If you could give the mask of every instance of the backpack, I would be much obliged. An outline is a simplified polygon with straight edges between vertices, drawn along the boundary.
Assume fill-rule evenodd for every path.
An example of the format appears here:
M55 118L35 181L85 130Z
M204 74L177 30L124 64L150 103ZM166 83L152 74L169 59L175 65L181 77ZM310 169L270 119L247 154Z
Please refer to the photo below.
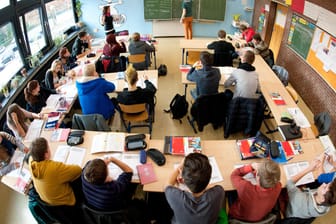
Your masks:
M172 118L180 120L181 119L187 114L188 110L188 103L185 95L181 95L177 93L174 97L170 103L170 109L168 110L163 110L167 113L171 112L172 114Z
M167 66L164 64L160 64L160 66L158 68L158 76L166 76L167 74Z

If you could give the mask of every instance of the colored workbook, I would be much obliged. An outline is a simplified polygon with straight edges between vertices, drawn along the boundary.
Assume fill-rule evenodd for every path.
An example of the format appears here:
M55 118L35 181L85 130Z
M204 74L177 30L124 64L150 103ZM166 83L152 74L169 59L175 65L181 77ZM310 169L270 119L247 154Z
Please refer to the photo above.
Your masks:
M56 128L61 115L59 112L52 112L48 114L48 118L45 124L45 129L52 129Z
M257 158L252 152L251 154L250 148L253 143L255 139L255 137L254 137L246 139L238 140L237 141L237 147L242 160L249 159Z
M200 137L176 136L165 136L165 140L164 151L165 154L178 155L188 155L189 153L198 152L200 153L202 151L201 146L201 141Z
M271 92L271 97L273 101L276 105L285 105L286 103L285 101L279 93L275 92L273 92L272 94Z
M148 164L144 164L138 165L136 166L140 180L140 183L144 185L145 184L151 183L157 181L157 179L156 175L154 171L154 167L153 167L152 163L146 163Z

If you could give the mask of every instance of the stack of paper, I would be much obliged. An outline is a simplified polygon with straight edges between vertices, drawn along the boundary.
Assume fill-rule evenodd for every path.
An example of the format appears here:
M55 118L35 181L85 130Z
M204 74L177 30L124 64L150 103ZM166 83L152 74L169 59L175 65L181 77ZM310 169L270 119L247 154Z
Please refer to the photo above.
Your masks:
M295 121L297 125L298 126L302 128L307 128L311 127L311 126L308 120L301 110L298 108L287 108L288 111Z

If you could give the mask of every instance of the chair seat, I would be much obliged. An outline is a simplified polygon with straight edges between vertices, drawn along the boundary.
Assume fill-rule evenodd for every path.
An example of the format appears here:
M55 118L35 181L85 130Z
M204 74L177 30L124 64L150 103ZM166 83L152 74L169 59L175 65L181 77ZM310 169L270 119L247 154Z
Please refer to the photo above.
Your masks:
M124 119L128 121L133 121L138 122L143 121L148 119L148 115L147 111L142 111L144 112L136 113L124 113Z

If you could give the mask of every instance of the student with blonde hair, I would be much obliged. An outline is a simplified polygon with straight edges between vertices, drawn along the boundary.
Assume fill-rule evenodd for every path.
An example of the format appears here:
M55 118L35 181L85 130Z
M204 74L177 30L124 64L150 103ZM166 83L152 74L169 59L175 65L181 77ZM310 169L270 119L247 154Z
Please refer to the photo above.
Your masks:
M128 84L128 88L124 88L124 90L120 93L118 93L117 101L120 103L128 105L132 104L147 103L149 104L151 109L154 109L154 97L156 92L156 88L153 84L153 83L148 80L148 76L146 75L143 76L144 82L146 86L146 87L142 89L142 88L136 85L139 79L137 71L135 69L131 63L127 68L125 72L125 78Z
M66 80L63 79L64 75L63 66L61 60L60 60L57 59L52 62L50 69L46 72L45 77L44 83L46 88L48 88L52 90L55 90L66 83Z
M229 211L229 215L230 217L244 221L253 222L257 222L261 220L269 213L275 205L279 196L281 189L280 176L281 174L279 165L271 160L267 159L260 163L255 163L234 169L231 175L231 181L234 187L236 188L238 197L231 205ZM251 172L255 173L257 183L255 185L248 180L244 179L244 176Z
M94 64L86 64L83 69L83 77L82 77L76 81L76 85L78 92L79 101L82 109L82 114L96 114L94 113L101 114L107 120L111 118L115 114L114 106L107 93L112 93L115 89L115 85L111 82L108 81L103 78L99 77Z

